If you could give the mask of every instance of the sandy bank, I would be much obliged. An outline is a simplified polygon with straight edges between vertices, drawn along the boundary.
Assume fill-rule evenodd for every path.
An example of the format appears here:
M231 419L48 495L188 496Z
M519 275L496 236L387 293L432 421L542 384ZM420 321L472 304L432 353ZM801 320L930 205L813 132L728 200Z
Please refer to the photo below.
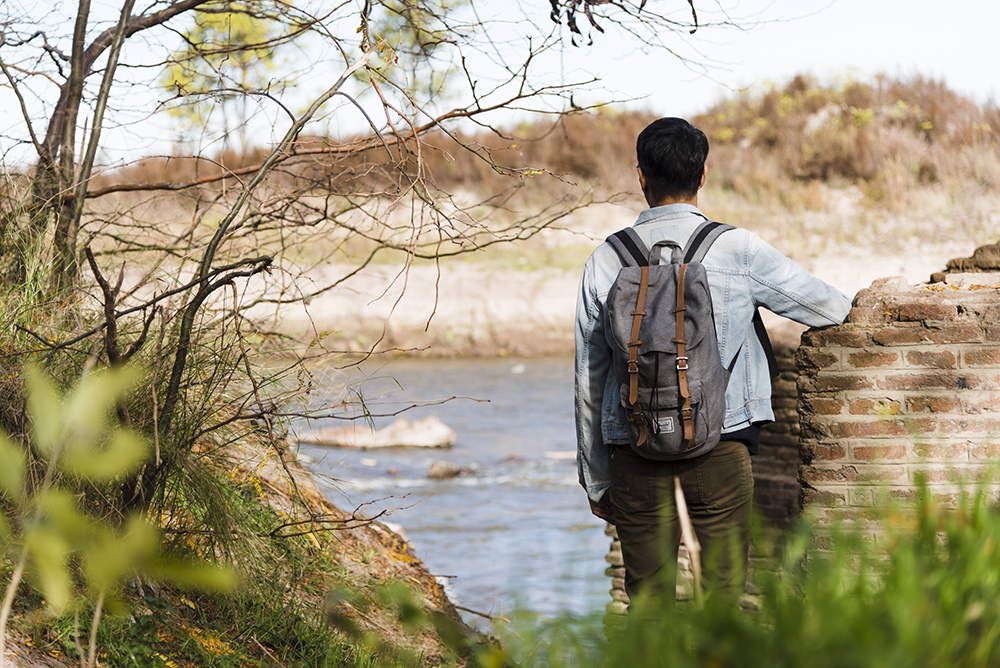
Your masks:
M437 356L500 355L560 355L572 353L575 306L579 270L550 269L530 271L481 263L451 262L436 266L417 266L406 269L383 264L347 281L344 288L318 296L307 304L285 308L272 325L301 339L324 334L324 346L334 350L361 351L375 344L378 350L396 349ZM877 249L846 245L829 246L820 252L791 254L799 265L852 296L878 278L899 275L914 283L926 282L932 272L941 270L949 258L971 253L975 246L954 241L916 246L909 254L881 253ZM797 338L800 328L768 313L765 319L776 338ZM313 278L317 285L350 271L350 266L329 266Z

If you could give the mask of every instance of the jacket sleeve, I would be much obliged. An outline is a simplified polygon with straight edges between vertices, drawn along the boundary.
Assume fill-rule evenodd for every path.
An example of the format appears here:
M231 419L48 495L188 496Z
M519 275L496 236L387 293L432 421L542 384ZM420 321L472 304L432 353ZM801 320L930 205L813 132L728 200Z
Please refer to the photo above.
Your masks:
M754 234L750 234L747 247L747 259L752 297L755 305L767 308L777 314L812 327L826 327L840 324L846 320L851 307L851 299L844 293L800 268L789 258Z
M605 337L602 298L595 283L594 263L592 258L585 266L581 278L577 301L575 335L575 411L579 481L594 502L598 502L610 486L611 452L602 435L602 409L607 380L611 365L611 352Z

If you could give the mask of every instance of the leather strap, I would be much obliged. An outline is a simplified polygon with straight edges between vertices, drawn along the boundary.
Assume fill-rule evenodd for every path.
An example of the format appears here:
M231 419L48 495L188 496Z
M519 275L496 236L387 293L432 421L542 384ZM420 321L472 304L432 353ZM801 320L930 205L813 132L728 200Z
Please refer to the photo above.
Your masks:
M632 407L632 412L629 416L630 421L635 422L639 429L638 447L645 447L648 438L646 421L641 411L641 402L638 395L639 384L638 351L640 344L639 335L642 319L646 315L645 308L649 278L649 265L643 265L641 269L640 285L635 309L630 313L633 317L633 323L629 345L629 353L628 372L630 376L629 385L629 402Z
M676 307L674 311L676 318L676 336L673 340L677 348L677 364L679 397L682 401L681 412L684 439L688 442L688 449L696 447L693 422L693 412L691 404L691 394L688 384L688 359L686 355L686 345L688 341L685 337L684 322L684 313L686 309L684 298L684 287L686 271L688 264L683 264L680 269L677 284L677 290Z

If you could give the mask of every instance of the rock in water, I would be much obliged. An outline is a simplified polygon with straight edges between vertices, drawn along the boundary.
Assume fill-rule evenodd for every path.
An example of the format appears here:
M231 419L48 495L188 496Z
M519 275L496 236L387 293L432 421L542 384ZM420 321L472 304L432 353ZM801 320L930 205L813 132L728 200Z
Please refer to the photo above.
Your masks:
M411 423L402 417L381 430L373 430L369 424L356 422L344 427L321 429L298 437L300 443L323 446L357 448L361 449L399 447L451 448L455 440L455 432L436 417L432 416Z
M438 480L448 480L469 472L461 467L456 463L436 461L430 465L427 475L428 478Z

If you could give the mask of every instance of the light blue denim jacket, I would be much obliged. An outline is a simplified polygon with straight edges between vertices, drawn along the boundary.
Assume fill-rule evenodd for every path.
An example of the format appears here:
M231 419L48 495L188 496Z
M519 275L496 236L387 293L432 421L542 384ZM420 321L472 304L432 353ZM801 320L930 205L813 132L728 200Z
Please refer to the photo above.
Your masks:
M775 419L770 405L771 387L766 355L753 331L752 318L757 306L815 328L841 324L846 318L852 303L848 296L796 266L790 259L748 230L733 229L719 236L704 259L713 301L715 323L722 362L727 368L738 355L726 392L726 412L723 433L737 431L753 423ZM594 502L599 501L609 487L612 444L628 442L626 415L612 368L606 298L622 264L613 248L605 242L588 258L582 273L576 310L575 407L580 482ZM673 204L644 210L633 227L649 248L659 240L672 239L683 247L699 224L706 220L694 205Z

